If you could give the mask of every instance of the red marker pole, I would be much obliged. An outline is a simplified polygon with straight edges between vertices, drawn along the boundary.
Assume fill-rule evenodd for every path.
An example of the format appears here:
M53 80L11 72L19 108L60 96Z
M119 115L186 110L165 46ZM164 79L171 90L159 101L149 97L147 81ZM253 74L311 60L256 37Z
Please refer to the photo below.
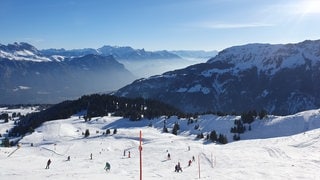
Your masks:
M140 180L142 180L142 132L140 129L140 143L139 147L140 157Z
M200 155L198 155L198 166L199 176L199 180L200 178Z

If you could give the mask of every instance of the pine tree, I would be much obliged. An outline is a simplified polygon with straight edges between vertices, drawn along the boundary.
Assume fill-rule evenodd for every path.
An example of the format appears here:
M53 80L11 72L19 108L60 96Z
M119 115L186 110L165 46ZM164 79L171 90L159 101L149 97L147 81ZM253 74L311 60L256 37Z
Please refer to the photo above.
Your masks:
M0 119L4 119L5 124L6 123L9 121L9 117L8 113L5 113L0 115Z
M168 130L166 126L163 127L163 132L166 133L168 133Z
M87 137L90 135L89 129L86 129L84 136Z
M209 140L210 138L210 134L207 134L206 136L206 140Z
M222 134L219 134L218 142L222 144L227 144L228 142L227 138L225 138L227 137Z
M217 141L217 135L215 130L213 130L212 132L211 130L210 136L210 140L213 142Z
M8 138L7 137L2 140L2 145L5 147L10 147L10 142Z
M265 110L261 110L259 113L259 119L262 119L267 116L267 111Z
M248 113L242 113L241 118L242 122L245 123L251 124L254 120L254 119L255 114L253 113L256 111L251 112L253 111L249 111Z
M201 139L205 137L204 136L203 133L201 133L197 135L197 138Z
M241 140L240 139L240 134L236 135L238 134L234 134L233 139L235 141Z
M178 124L179 123L175 123L173 129L172 130L172 134L177 135L178 131L180 128Z
M34 131L33 127L29 127L29 133L33 133Z

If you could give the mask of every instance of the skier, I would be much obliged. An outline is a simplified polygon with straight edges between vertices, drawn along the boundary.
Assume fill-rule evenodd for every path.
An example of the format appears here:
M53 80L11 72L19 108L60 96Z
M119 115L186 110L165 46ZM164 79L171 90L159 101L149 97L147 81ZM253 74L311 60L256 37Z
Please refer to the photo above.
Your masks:
M171 153L168 153L167 158L169 161L171 159L170 154Z
M111 167L109 163L107 161L104 169L107 171L110 171Z
M189 159L188 166L191 166L192 161L190 160Z
M129 150L128 152L128 158L130 158L131 157L130 152Z
M92 160L92 152L90 155L90 159Z
M195 157L193 155L192 157L192 161L194 162L195 161Z
M178 172L181 171L182 173L182 169L180 165L180 162L178 162Z
M47 162L46 168L44 169L49 169L50 163L51 165L51 161L50 158Z
M182 169L180 165L180 163L179 161L177 165L175 165L175 172L177 172L181 171L182 173Z
M123 151L123 156L126 156L126 150Z
M70 156L68 156L67 159L67 161L70 161Z

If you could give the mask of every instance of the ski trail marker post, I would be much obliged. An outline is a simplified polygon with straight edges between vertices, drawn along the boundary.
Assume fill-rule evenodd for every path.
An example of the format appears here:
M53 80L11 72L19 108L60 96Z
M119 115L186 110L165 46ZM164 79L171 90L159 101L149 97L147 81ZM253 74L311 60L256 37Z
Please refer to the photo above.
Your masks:
M140 143L139 147L140 157L140 180L142 180L142 132L140 129Z

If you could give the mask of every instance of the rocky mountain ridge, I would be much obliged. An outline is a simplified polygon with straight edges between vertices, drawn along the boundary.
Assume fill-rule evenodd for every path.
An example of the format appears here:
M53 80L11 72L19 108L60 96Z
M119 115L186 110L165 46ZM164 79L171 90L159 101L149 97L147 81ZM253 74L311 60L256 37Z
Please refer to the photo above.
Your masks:
M204 112L206 111L239 112L264 109L273 114L290 114L309 109L320 107L320 69L320 41L306 41L296 44L277 45L261 44L252 44L232 47L222 51L215 57L209 60L205 63L190 66L186 68L168 72L158 76L138 80L114 93L119 96L132 97L141 97L155 99L174 105L187 112Z

